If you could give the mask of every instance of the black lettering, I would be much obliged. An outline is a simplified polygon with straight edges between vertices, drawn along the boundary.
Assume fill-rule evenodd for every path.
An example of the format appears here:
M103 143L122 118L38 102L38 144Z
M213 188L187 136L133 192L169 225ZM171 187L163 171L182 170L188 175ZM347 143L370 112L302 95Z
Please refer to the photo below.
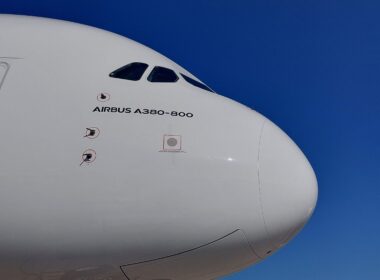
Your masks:
M191 118L195 115L193 113L189 112L188 113L175 111L167 112L163 110L151 109L140 109L138 108L133 111L132 108L128 107L101 107L97 106L91 111L94 112L103 112L122 113L126 113L143 114L160 115L169 114L173 117L178 117L176 116L183 117Z

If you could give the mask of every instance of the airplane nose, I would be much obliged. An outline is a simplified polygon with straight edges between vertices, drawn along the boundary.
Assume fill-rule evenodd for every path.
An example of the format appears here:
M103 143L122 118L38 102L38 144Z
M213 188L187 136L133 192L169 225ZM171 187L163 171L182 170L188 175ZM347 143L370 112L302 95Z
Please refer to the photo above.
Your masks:
M278 127L270 121L266 120L263 126L261 137L259 152L259 182L262 211L266 233L268 237L266 249L259 255L267 255L280 247L286 243L300 230L310 217L316 205L318 190L316 177L312 168L305 156L294 142Z

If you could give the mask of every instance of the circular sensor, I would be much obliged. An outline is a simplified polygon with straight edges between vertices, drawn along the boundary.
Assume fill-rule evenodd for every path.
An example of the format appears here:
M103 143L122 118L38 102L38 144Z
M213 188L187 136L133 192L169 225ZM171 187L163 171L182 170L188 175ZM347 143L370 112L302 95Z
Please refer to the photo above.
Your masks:
M103 102L110 100L110 94L103 92L99 94L98 93L97 99L98 101Z
M90 127L86 128L86 131L84 136L85 138L94 139L100 134L100 132L99 128L95 127Z
M178 140L175 138L171 138L167 139L167 145L171 147L175 147L178 143Z
M92 163L96 158L96 153L95 151L91 149L89 149L85 150L82 154L82 161L81 166L84 163Z

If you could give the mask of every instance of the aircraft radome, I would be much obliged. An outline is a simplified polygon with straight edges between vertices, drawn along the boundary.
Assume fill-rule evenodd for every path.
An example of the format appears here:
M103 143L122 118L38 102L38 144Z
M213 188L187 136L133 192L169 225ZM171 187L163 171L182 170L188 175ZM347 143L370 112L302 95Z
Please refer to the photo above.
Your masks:
M309 162L293 141L278 127L262 115L236 102L217 94L183 68L156 52L127 38L94 28L64 21L24 16L0 15L0 128L1 134L0 159L0 278L10 280L123 280L163 280L214 279L249 266L269 256L285 244L304 226L315 208L317 197L317 181Z

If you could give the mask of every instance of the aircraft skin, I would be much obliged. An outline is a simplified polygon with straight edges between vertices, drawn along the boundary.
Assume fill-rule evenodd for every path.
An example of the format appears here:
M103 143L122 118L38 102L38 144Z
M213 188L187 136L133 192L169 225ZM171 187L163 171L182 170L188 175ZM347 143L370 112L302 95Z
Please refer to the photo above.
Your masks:
M95 28L63 21L25 16L0 15L0 278L10 280L122 280L163 280L214 279L254 264L269 256L295 236L311 216L317 201L317 181L310 164L295 143L279 128L264 116L230 99L195 86L186 81L181 73L200 82L183 68L156 52L127 38ZM135 62L148 64L141 78L136 81L110 76L116 69ZM156 66L173 70L178 78L175 82L151 82L149 77Z

